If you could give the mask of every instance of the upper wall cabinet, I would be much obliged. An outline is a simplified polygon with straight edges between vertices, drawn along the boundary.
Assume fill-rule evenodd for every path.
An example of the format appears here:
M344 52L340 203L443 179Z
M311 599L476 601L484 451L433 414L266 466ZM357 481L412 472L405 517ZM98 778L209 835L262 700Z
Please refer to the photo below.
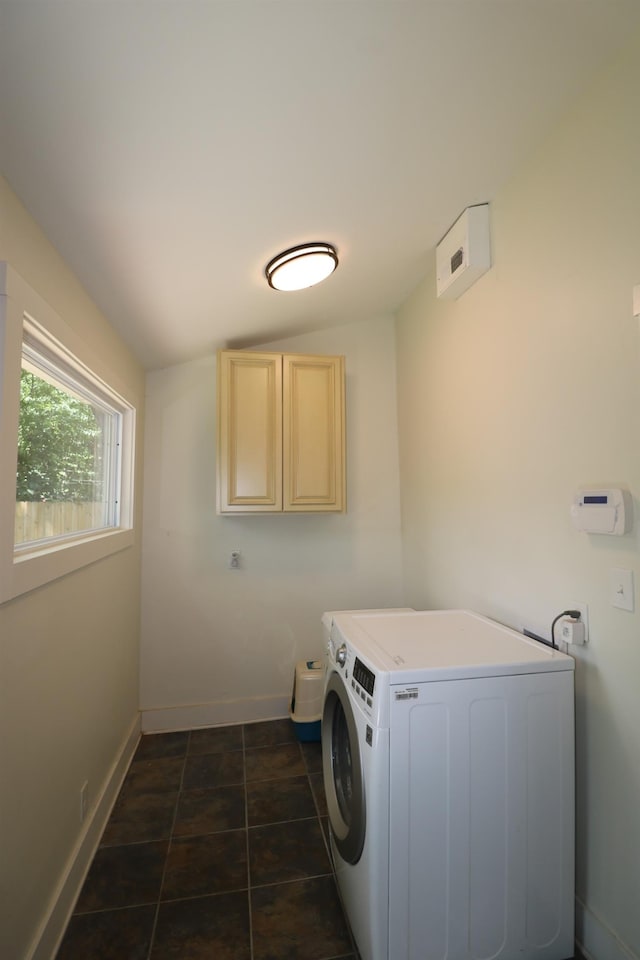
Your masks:
M219 351L218 356L217 508L219 513L296 512L343 512L345 508L345 418L343 357L296 355L239 351Z

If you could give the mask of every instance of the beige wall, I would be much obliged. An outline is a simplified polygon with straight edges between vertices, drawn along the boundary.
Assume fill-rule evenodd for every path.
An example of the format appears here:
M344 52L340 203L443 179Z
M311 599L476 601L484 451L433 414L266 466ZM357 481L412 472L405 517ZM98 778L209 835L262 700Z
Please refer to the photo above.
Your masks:
M0 956L20 960L31 955L78 844L82 842L79 793L83 782L89 781L90 815L136 721L138 703L139 545L134 546L0 606ZM100 314L6 184L0 178L0 255L112 369L138 403L141 432L144 382L142 370ZM141 476L141 445L137 464ZM50 926L47 937L56 936Z
M267 350L346 355L347 380L347 513L343 515L219 517L215 513L215 356L152 373L148 376L145 511L143 562L142 707L145 726L175 727L284 715L288 705L295 661L322 655L320 617L325 609L398 605L402 595L396 418L394 329L391 319L344 327L266 345ZM227 569L230 551L240 550L243 566L238 572Z
M576 601L589 604L591 643L577 652L577 881L579 937L597 960L640 954L640 615L613 608L609 601L610 569L630 568L639 582L638 517L631 534L620 538L582 535L571 526L569 508L574 492L583 486L625 485L637 496L640 491L639 321L632 316L632 286L640 282L640 126L638 122L640 71L637 49L607 73L523 170L491 204L494 267L454 304L435 300L433 263L427 278L399 314L397 325L402 522L407 603L419 607L471 607L518 628L525 626L548 637L552 617Z

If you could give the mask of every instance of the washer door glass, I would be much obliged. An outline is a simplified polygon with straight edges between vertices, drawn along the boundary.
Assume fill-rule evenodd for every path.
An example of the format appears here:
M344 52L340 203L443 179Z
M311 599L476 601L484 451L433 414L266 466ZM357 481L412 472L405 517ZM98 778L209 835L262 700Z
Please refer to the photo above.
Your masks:
M335 845L342 858L349 863L356 863L360 858L364 844L366 817L361 755L354 715L341 676L335 672L328 681L325 697L322 727L323 768L329 818Z
M333 776L337 802L343 820L349 827L353 819L353 776L352 753L346 717L341 703L338 699L334 710L332 730L332 742Z

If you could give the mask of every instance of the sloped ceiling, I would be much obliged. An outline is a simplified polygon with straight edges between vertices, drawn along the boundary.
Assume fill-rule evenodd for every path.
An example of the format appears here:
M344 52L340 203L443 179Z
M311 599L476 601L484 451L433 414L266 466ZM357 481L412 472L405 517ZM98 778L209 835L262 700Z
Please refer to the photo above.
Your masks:
M390 315L427 271L429 252L466 205L488 201L635 30L640 29L638 0L114 0L0 0L0 170L107 316L148 369L179 362L227 345L251 345L302 331ZM341 266L325 284L296 294L269 290L262 274L267 261L283 248L309 240L327 240L337 245Z

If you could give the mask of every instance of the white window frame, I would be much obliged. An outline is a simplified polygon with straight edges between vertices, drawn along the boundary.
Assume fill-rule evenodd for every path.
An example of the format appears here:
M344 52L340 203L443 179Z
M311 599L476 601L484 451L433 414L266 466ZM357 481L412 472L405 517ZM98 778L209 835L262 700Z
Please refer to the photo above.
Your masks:
M136 411L121 385L115 390L114 378L81 338L5 263L0 263L0 604L134 544L134 460ZM23 337L26 328L30 339L37 342L50 357L98 385L102 393L109 397L122 416L122 432L119 463L120 487L118 525L16 546L14 537L17 452Z

